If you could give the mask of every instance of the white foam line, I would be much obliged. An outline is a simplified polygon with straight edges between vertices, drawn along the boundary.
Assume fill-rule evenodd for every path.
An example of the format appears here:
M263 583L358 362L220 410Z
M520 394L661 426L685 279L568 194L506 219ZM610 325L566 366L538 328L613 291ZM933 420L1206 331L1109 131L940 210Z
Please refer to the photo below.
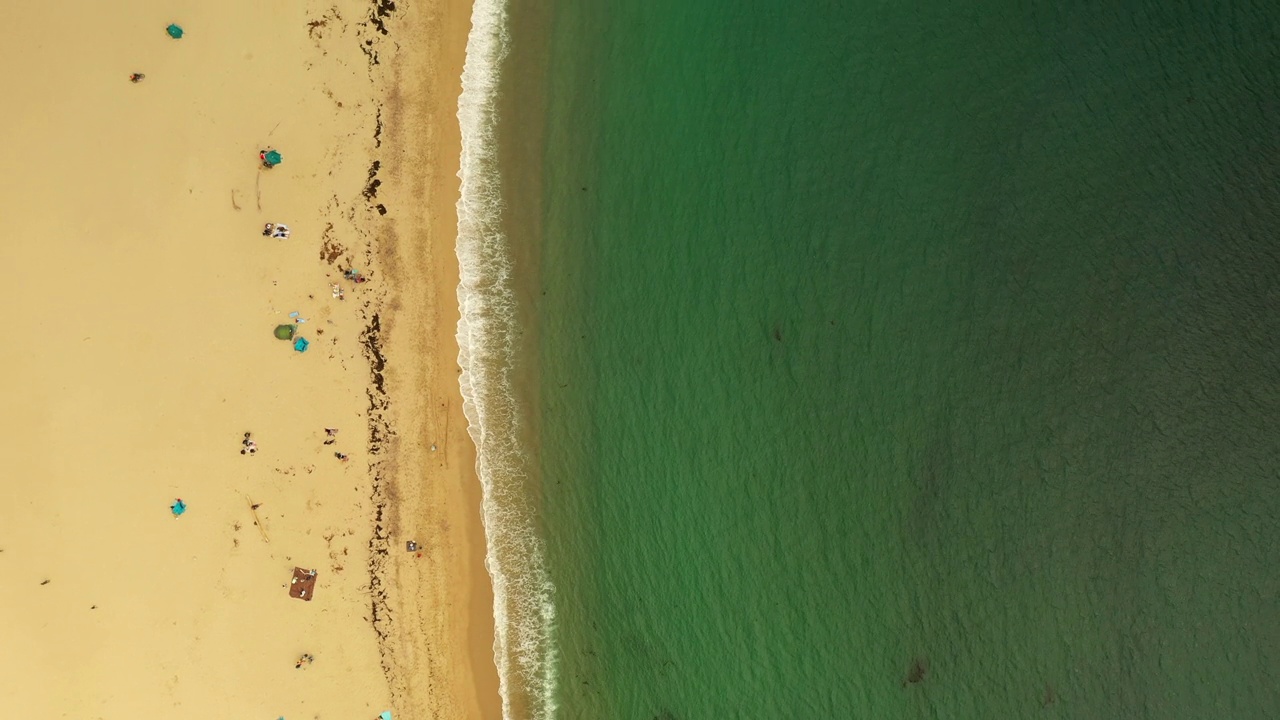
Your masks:
M506 0L475 0L466 52L458 111L462 140L456 252L460 266L458 339L461 393L469 432L477 448L477 471L482 487L482 511L486 537L486 565L494 587L495 655L505 720L511 720L513 690L529 701L532 720L545 720L555 715L556 667L551 633L555 617L554 588L545 569L543 548L525 486L528 453L520 446L519 419L511 375L515 322L515 298L510 285L511 265L506 238L501 227L503 206L496 154L497 98L501 64L507 54L508 41Z

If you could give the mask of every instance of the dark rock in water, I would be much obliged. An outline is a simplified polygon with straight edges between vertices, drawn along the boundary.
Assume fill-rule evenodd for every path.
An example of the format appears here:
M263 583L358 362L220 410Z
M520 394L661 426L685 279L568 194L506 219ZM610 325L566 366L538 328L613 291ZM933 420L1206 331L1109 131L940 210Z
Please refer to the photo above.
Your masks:
M913 661L908 673L902 683L902 687L906 687L909 684L918 684L924 679L928 669L927 658L916 657Z

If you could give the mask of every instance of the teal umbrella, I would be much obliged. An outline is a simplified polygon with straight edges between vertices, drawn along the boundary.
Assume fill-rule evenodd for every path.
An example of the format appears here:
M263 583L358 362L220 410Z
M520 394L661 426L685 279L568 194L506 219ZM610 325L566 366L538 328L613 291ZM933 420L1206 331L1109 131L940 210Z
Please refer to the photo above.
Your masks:
M298 337L294 342L294 346L295 351L300 352L305 352L309 346L309 341L302 337Z
M184 35L184 30L176 24L170 24L166 29L169 36L175 39L179 39Z
M282 156L277 150L270 150L263 153L261 156L263 162L266 166L271 167L281 163L282 161Z

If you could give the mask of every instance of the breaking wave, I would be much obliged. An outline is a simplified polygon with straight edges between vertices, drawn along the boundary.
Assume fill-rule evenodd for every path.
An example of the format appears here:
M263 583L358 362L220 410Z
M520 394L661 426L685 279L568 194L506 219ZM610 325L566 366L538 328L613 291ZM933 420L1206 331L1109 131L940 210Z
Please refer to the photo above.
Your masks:
M501 65L509 47L506 0L475 0L467 45L458 110L462 141L456 251L460 267L458 339L461 393L469 431L477 450L477 469L482 488L482 509L486 538L486 564L494 589L495 653L505 720L513 720L513 709L536 720L555 716L555 664L551 632L555 615L552 584L545 567L543 542L538 533L535 508L529 496L528 448L522 447L521 418L512 375L517 325L508 241L502 226L503 207L496 141L498 87Z

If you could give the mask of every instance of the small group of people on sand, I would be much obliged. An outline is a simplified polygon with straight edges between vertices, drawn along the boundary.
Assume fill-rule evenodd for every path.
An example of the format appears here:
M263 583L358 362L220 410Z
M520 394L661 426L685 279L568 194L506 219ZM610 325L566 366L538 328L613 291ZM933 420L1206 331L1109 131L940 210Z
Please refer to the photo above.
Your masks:
M242 448L240 452L243 455L251 455L256 454L258 448L250 432L245 432L242 439ZM336 444L336 437L339 431L337 428L331 428L327 427L323 429L327 438L323 441L324 446ZM339 452L334 453L336 458L343 462L349 461L349 455Z
M287 225L272 223L266 223L262 232L263 236L281 239L287 239L291 232Z

